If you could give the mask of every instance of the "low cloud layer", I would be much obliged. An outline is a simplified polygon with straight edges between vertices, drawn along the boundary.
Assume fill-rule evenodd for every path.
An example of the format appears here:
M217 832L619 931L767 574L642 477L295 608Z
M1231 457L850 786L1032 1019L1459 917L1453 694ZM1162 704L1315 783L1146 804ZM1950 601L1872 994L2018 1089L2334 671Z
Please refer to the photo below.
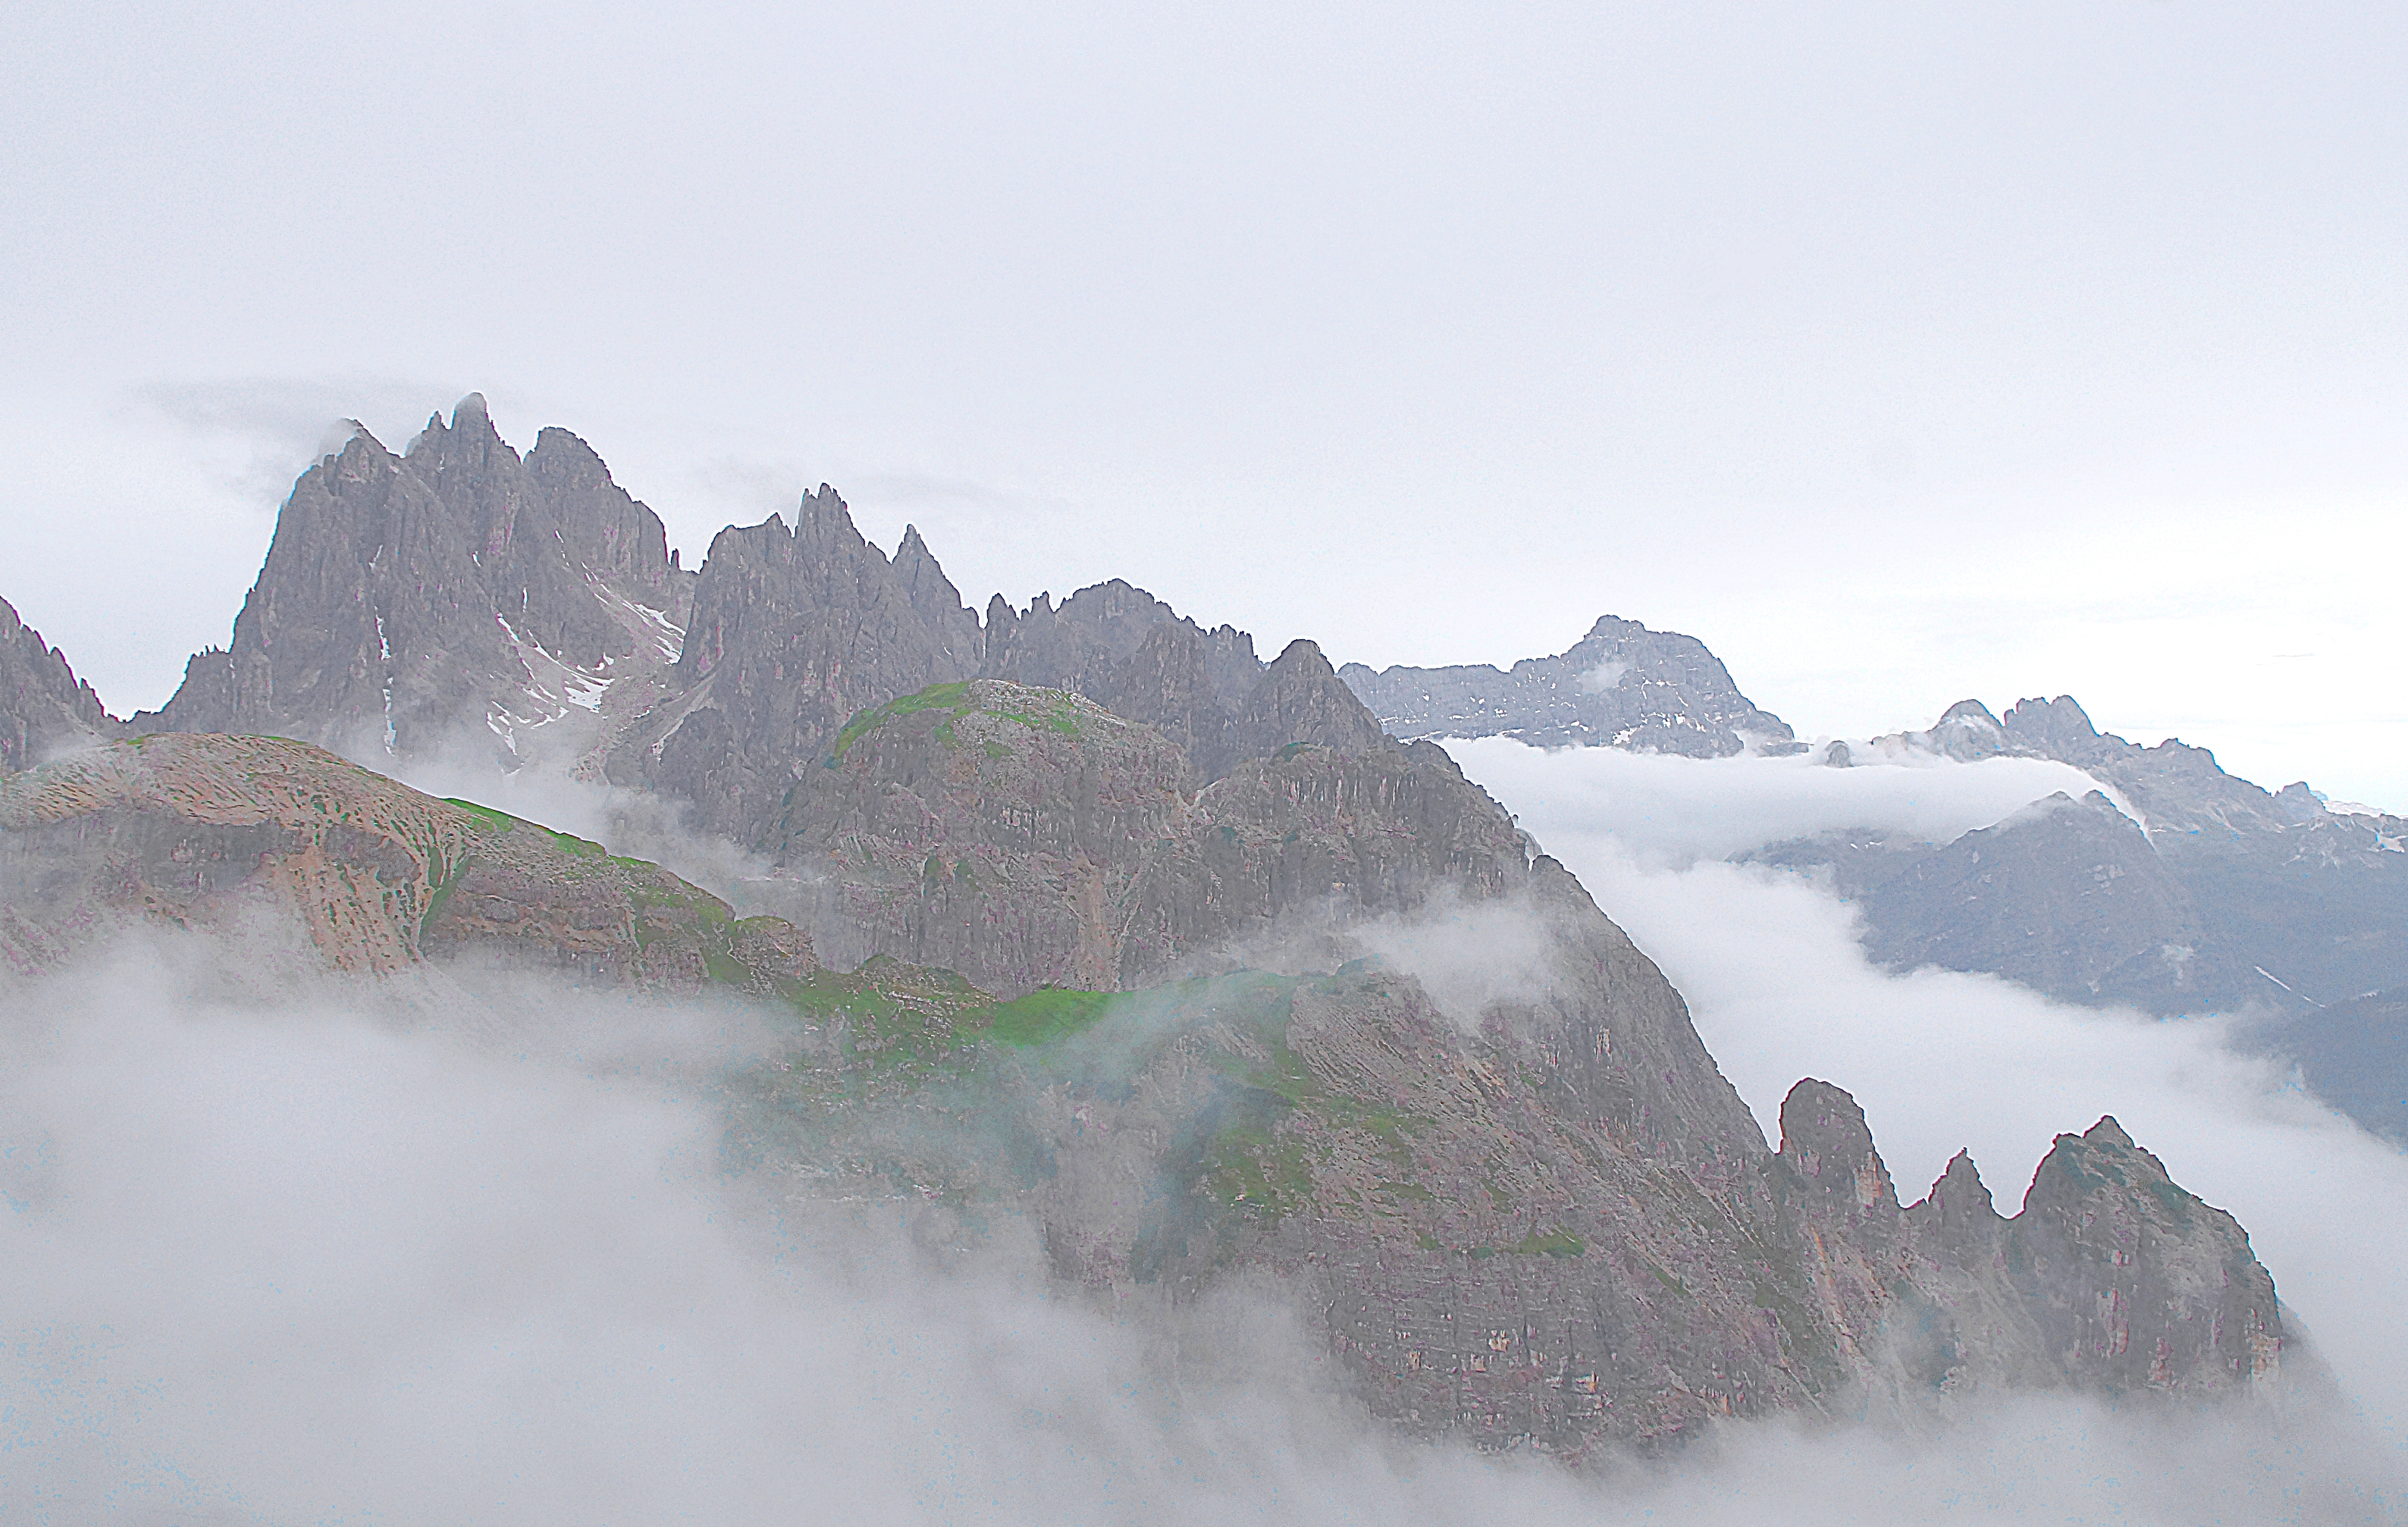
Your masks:
M1384 918L1348 929L1350 938L1391 967L1417 978L1440 1011L1466 1032L1477 1032L1484 1009L1497 1003L1529 1004L1545 997L1555 982L1554 936L1544 918L1523 902L1469 902L1445 894L1408 916Z
M2076 767L2044 759L2001 758L1969 764L1935 756L1831 768L1813 753L1784 757L1742 756L1712 761L1601 748L1549 752L1506 738L1484 738L1447 745L1462 765L1516 812L1526 799L1552 821L1605 823L1627 850L1653 862L1722 857L1785 838L1865 826L1942 842L1997 821L2026 805L2059 791L2074 797L2104 786Z
M1006 1218L983 1243L931 1249L917 1204L815 1205L776 1172L729 1178L718 1155L714 1078L763 1038L735 1009L659 1006L521 983L411 1018L336 987L269 1005L211 996L208 952L170 939L0 1004L0 1498L24 1521L504 1523L902 1520L978 1522L1464 1521L1523 1518L1711 1523L2118 1520L2342 1520L2372 1512L2368 1483L2321 1430L2255 1408L2182 1423L2039 1396L2006 1400L1936 1435L1910 1437L1807 1417L1727 1427L1674 1460L1610 1462L1600 1475L1406 1442L1369 1425L1273 1289L1237 1286L1177 1312L1129 1301L1112 1309L1048 1279L1032 1236Z

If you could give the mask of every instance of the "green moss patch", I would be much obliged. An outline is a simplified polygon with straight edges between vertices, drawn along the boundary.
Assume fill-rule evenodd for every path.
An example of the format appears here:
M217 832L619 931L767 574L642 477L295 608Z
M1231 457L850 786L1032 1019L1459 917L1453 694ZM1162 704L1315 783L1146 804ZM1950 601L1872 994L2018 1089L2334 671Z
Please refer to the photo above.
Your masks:
M932 685L910 695L900 697L884 705L856 713L839 733L828 761L832 767L859 738L895 717L934 709L946 709L959 715L974 707L968 696L969 684L963 682Z
M520 823L520 820L507 813L467 800L456 798L445 798L445 803L462 810L475 819L489 831L496 834L509 832Z
M1103 1018L1116 998L1115 993L1044 987L993 1008L980 1036L1021 1050L1041 1047L1086 1031Z

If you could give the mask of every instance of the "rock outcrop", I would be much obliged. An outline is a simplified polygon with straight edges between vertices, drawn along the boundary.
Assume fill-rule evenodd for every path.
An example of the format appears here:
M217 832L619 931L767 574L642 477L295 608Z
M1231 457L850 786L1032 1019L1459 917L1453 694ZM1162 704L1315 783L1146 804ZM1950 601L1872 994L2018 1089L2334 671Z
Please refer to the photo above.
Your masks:
M90 685L77 678L62 651L46 644L39 634L24 625L14 607L0 600L0 772L28 768L58 752L74 749L117 735L123 727L107 712Z
M2172 1183L2157 1158L2137 1147L2113 1118L2101 1118L2086 1135L2058 1135L2014 1219L2000 1216L1970 1157L1960 1152L1921 1202L1901 1209L1859 1108L1842 1090L1810 1078L1795 1087L1782 1107L1782 1143L1770 1172L1789 1239L1807 1260L1804 1271L1864 1387L1905 1403L1919 1395L2043 1385L2098 1393L2219 1396L2279 1384L2287 1336L2275 1288L2234 1220Z
M1751 745L1772 752L1797 749L1790 726L1745 699L1723 664L1697 638L1604 615L1579 643L1555 656L1522 660L1506 672L1484 664L1426 668L1396 666L1378 671L1352 663L1339 672L1388 732L1403 739L1507 735L1539 746L1603 745L1709 758L1737 754Z

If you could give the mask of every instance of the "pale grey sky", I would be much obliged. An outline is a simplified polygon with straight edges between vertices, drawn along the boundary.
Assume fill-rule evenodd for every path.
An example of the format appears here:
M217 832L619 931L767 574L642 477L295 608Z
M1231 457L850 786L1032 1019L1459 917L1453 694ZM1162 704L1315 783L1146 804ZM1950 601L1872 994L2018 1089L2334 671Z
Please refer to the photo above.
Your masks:
M2203 742L2242 773L2408 809L2403 407L2408 402L2408 12L2389 6L2144 4L1568 7L139 7L20 2L1 11L0 590L123 711L164 699L192 648L224 637L286 488L337 415L359 415L393 445L472 387L521 446L555 421L585 435L696 561L713 531L831 480L884 545L915 520L972 602L1126 576L1197 615L1369 662L1499 661L1562 649L1606 610L1702 636L1755 698L1813 735L1921 726L1952 700L2071 692L2117 731Z

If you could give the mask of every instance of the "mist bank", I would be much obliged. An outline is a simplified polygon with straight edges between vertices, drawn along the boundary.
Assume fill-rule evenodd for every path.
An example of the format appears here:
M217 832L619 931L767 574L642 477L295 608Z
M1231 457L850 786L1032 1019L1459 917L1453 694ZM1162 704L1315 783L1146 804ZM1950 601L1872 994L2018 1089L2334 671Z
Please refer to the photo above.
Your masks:
M1720 1426L1671 1458L1606 1457L1580 1477L1541 1461L1406 1443L1369 1422L1323 1362L1298 1361L1299 1324L1274 1287L1242 1282L1187 1306L1088 1298L1052 1277L1034 1233L1006 1215L974 1236L930 1234L920 1198L826 1204L789 1173L728 1173L720 1147L724 1083L761 1059L767 1036L729 1006L610 999L522 977L471 983L443 1004L397 1004L339 981L273 998L227 983L221 949L179 935L149 938L0 1001L1 1262L11 1288L0 1353L0 1491L26 1521L302 1522L357 1516L405 1523L900 1519L975 1522L1476 1520L1539 1512L1598 1520L2360 1520L2379 1515L2378 1483L2324 1430L2250 1405L2189 1415L2029 1396L2001 1399L1920 1436L1808 1417Z

